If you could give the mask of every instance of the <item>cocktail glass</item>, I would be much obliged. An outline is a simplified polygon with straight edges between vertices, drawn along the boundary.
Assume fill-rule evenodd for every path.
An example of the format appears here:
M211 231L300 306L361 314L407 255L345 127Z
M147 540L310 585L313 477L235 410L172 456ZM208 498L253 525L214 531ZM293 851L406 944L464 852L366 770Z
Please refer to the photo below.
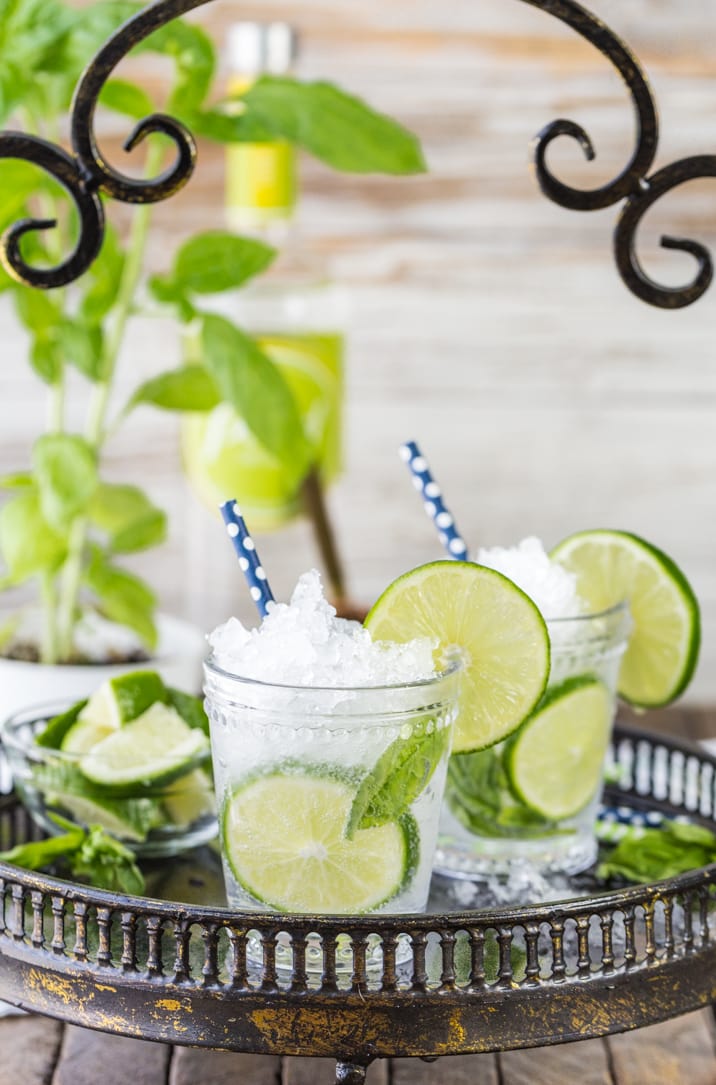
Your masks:
M334 688L269 684L225 672L210 657L205 666L206 705L209 718L226 891L230 906L243 911L269 911L314 914L346 914L419 912L426 906L458 692L459 664L453 661L438 676L408 684L354 688ZM307 964L321 955L315 946L307 955Z
M551 645L551 669L547 691L537 711L562 697L566 710L554 715L541 734L538 730L520 761L514 756L521 733L479 752L453 755L450 761L435 864L437 872L452 877L477 880L529 875L574 874L589 867L596 857L595 819L601 797L604 761L615 715L617 678L630 627L628 605L621 603L604 612L547 621ZM565 793L564 805L572 807L566 816L546 816L545 805L553 811L560 810L561 792ZM544 803L542 810L534 808L535 776ZM589 715L577 711L582 703Z

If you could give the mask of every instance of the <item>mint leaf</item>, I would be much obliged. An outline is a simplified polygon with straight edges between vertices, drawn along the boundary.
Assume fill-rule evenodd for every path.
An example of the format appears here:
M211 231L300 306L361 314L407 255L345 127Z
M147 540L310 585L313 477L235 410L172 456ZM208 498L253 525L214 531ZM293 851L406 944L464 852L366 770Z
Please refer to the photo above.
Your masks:
M219 316L204 315L201 340L205 364L214 377L224 401L231 404L260 443L285 467L293 471L298 482L305 474L310 462L310 448L304 433L300 414L287 383L278 368L253 340L227 320Z
M99 826L93 826L86 830L76 826L55 814L54 819L60 827L67 829L65 833L40 841L18 845L8 851L0 852L0 860L31 870L41 870L61 860L66 862L75 876L84 877L93 885L100 888L132 894L141 894L144 890L144 879L136 863L134 853Z
M83 512L97 485L96 457L94 451L82 437L66 434L48 434L38 439L35 443L32 456L43 515L49 524L61 530L66 529L73 518Z
M93 496L88 508L88 514L92 523L108 536L110 550L114 553L127 553L142 550L162 542L166 536L167 519L165 513L151 502L140 489L132 485L100 483Z
M100 827L92 825L86 834L78 849L70 856L70 864L74 875L86 878L92 885L112 891L136 895L143 893L145 885L143 876L136 864L134 853L127 847Z
M261 76L242 98L250 114L275 134L301 146L335 169L358 173L412 174L424 172L426 167L418 139L394 120L373 110L363 101L340 90L332 84L325 82L304 83L289 77Z
M176 255L171 277L179 292L209 294L236 288L266 269L276 256L276 250L261 241L239 236L225 231L208 231L191 238L181 246Z
M350 840L357 830L376 826L396 820L406 812L428 784L449 742L449 728L426 730L434 722L430 720L424 723L420 732L406 739L398 738L387 748L360 784L349 815L346 836Z
M105 380L107 375L107 360L104 355L103 346L103 330L98 323L87 323L80 319L66 318L58 322L57 330L58 339L64 358L92 382L99 382Z
M676 822L667 822L659 828L647 828L633 827L628 828L616 846L597 867L596 876L603 879L615 877L642 884L665 879L716 862L716 836L709 830L701 826Z

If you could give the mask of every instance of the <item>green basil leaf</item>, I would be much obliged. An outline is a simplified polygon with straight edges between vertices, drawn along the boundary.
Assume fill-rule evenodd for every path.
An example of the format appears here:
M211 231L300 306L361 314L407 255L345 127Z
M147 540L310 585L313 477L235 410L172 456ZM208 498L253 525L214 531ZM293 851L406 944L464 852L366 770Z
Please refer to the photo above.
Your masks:
M39 495L34 489L30 492L23 492L3 505L0 511L0 552L9 571L11 582L17 584L36 574L55 571L65 559L67 551L66 539L52 528L42 513Z
M217 230L203 233L191 238L180 247L176 256L171 276L178 290L184 293L210 294L238 287L264 270L275 259L276 251L261 241L238 236L228 232Z
M185 120L202 106L211 85L216 65L216 52L211 39L200 26L180 20L174 20L157 30L144 42L138 46L138 50L148 50L168 56L174 61L176 76L166 107L166 112Z
M224 401L231 404L260 443L287 468L295 472L297 479L303 477L310 463L311 451L303 430L300 414L287 383L277 367L252 339L227 320L219 316L204 315L201 339L205 364L213 375Z
M129 403L130 408L141 404L150 404L167 410L188 411L207 411L218 405L222 400L214 379L209 371L202 365L188 365L178 369L166 372L143 383L134 393Z
M33 288L18 285L13 294L13 298L17 315L21 322L32 334L40 336L55 328L61 313L59 306L52 296L44 291Z
M4 230L7 226L13 224L27 213L27 204L30 198L46 186L46 178L37 167L19 160L5 159L0 172L0 230ZM30 292L31 288L18 286L17 289Z
M67 41L74 20L72 11L54 0L6 0L3 6L0 21L0 55L4 59L0 68L0 123L5 123L10 113L20 104L25 105L36 98L37 83L51 82L51 74L62 70L66 63ZM66 105L63 97L61 108Z
M116 301L118 288L124 267L124 255L120 247L116 231L108 225L100 253L83 278L84 293L80 301L79 314L83 323L91 325L100 323Z
M138 488L132 485L100 483L97 488L87 509L91 522L109 537L109 550L114 553L126 553L138 551L161 543L166 538L167 520L165 513L151 502L149 498Z
M148 288L155 300L162 304L174 304L181 305L187 300L179 286L170 275L152 275L148 281Z
M198 111L187 119L191 131L197 135L222 143L245 142L269 142L277 137L275 133L269 126L262 123L258 117L248 113L231 113L216 109Z
M85 573L85 581L90 590L97 596L102 611L109 619L135 631L150 650L156 647L157 631L154 618L156 599L150 588L138 577L109 563L99 549L95 547L92 552L91 559Z
M27 472L15 472L0 477L0 489L24 489L33 486L33 480L32 475Z
M111 79L103 86L98 103L106 108L137 120L141 120L154 112L155 106L148 94L141 88L135 84L119 79Z
M107 374L107 363L103 349L103 330L98 324L87 324L80 320L65 319L58 325L58 334L59 342L66 360L73 365L91 381L96 382L104 380Z
M61 348L56 338L37 338L31 343L30 362L37 375L46 383L50 385L58 383L61 378L63 370L63 357Z
M350 811L346 833L349 839L360 829L381 825L401 817L427 786L440 760L446 752L450 738L449 728L435 728L432 720L426 718L420 728L408 738L397 738L384 752L360 784Z
M33 465L43 514L49 524L61 529L66 528L74 517L84 511L97 485L96 454L82 437L66 434L48 434L38 439L33 448Z
M337 170L360 173L412 174L424 172L426 168L419 142L415 136L390 117L376 112L360 99L344 92L328 82L303 83L289 77L261 76L242 98L248 110L277 135L301 146Z

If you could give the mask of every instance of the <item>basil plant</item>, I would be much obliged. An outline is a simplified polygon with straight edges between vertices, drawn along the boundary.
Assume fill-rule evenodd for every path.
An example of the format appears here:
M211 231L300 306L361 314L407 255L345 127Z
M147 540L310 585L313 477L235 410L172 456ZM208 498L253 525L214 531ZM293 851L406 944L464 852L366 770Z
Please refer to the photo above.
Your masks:
M100 256L74 286L45 291L20 285L0 270L0 289L9 297L29 339L27 359L48 402L46 431L36 437L24 464L6 465L0 484L0 588L33 585L44 617L37 658L49 663L74 659L76 625L82 614L93 611L132 630L150 653L156 642L155 594L148 584L122 566L124 556L163 543L167 518L131 477L121 483L106 481L104 460L107 442L141 404L169 411L209 411L225 401L237 412L256 439L293 468L308 452L301 413L281 372L251 336L230 321L203 309L209 294L239 288L268 268L276 253L267 245L220 229L190 237L171 256L165 271L148 279L144 272L145 252L151 228L152 207L133 206L128 230L120 232L109 223ZM329 83L263 76L227 107L213 94L217 57L210 37L198 25L176 20L157 31L136 49L161 55L172 71L170 92L160 109L184 122L197 137L223 142L285 139L337 170L409 174L425 168L417 139L399 125ZM82 69L112 32L141 7L123 0L107 0L78 10L57 0L0 0L0 124L61 143L72 94ZM58 221L55 228L25 234L22 257L31 265L52 266L71 250L78 228L61 186L27 162L4 158L0 164L0 231L26 216ZM118 361L127 328L143 294L150 298L152 311L191 326L202 347L197 359L140 383L117 405ZM136 122L160 108L141 85L111 77L104 88L98 105ZM149 136L145 165L146 177L160 173L168 142L162 134ZM78 377L88 385L83 421L78 427L71 393ZM12 617L0 631L0 652L7 649L16 622Z

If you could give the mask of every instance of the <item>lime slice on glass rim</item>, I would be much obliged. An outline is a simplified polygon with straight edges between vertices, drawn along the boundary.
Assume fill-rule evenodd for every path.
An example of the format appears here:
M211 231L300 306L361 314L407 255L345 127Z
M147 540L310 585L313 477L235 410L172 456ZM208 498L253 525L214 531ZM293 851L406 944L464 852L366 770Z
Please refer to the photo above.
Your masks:
M345 837L345 829L357 789L337 774L327 776L324 769L305 766L284 774L280 769L248 780L229 796L222 811L224 855L238 883L255 899L278 911L338 914L354 914L372 911L398 894L413 874L418 854L418 828L411 814L375 827L357 830L350 840Z
M209 755L209 741L203 731L188 726L175 709L161 703L155 703L137 719L127 724L91 748L79 763L80 770L91 781L115 793L134 786L152 785L156 787L167 784L201 764Z
M438 655L445 660L454 650L461 658L463 668L460 678L460 702L453 740L453 753L473 751L491 746L509 736L533 710L545 689L550 669L550 648L548 632L540 612L526 594L502 574L471 562L445 560L429 563L408 572L389 585L369 613L364 623L374 639L404 642L423 635L438 640Z
M595 794L602 780L603 764L611 730L613 704L609 691L600 680L590 675L570 677L548 692L540 705L509 741L505 752L504 765L512 791L519 800L544 818L555 821L571 817L585 807Z
M627 532L603 529L580 532L567 538L553 549L550 556L577 576L577 591L594 612L604 610L623 600L628 602L633 626L619 674L618 692L623 699L638 707L660 707L673 701L687 686L696 667L700 643L700 618L698 602L686 577L666 554L640 537Z

